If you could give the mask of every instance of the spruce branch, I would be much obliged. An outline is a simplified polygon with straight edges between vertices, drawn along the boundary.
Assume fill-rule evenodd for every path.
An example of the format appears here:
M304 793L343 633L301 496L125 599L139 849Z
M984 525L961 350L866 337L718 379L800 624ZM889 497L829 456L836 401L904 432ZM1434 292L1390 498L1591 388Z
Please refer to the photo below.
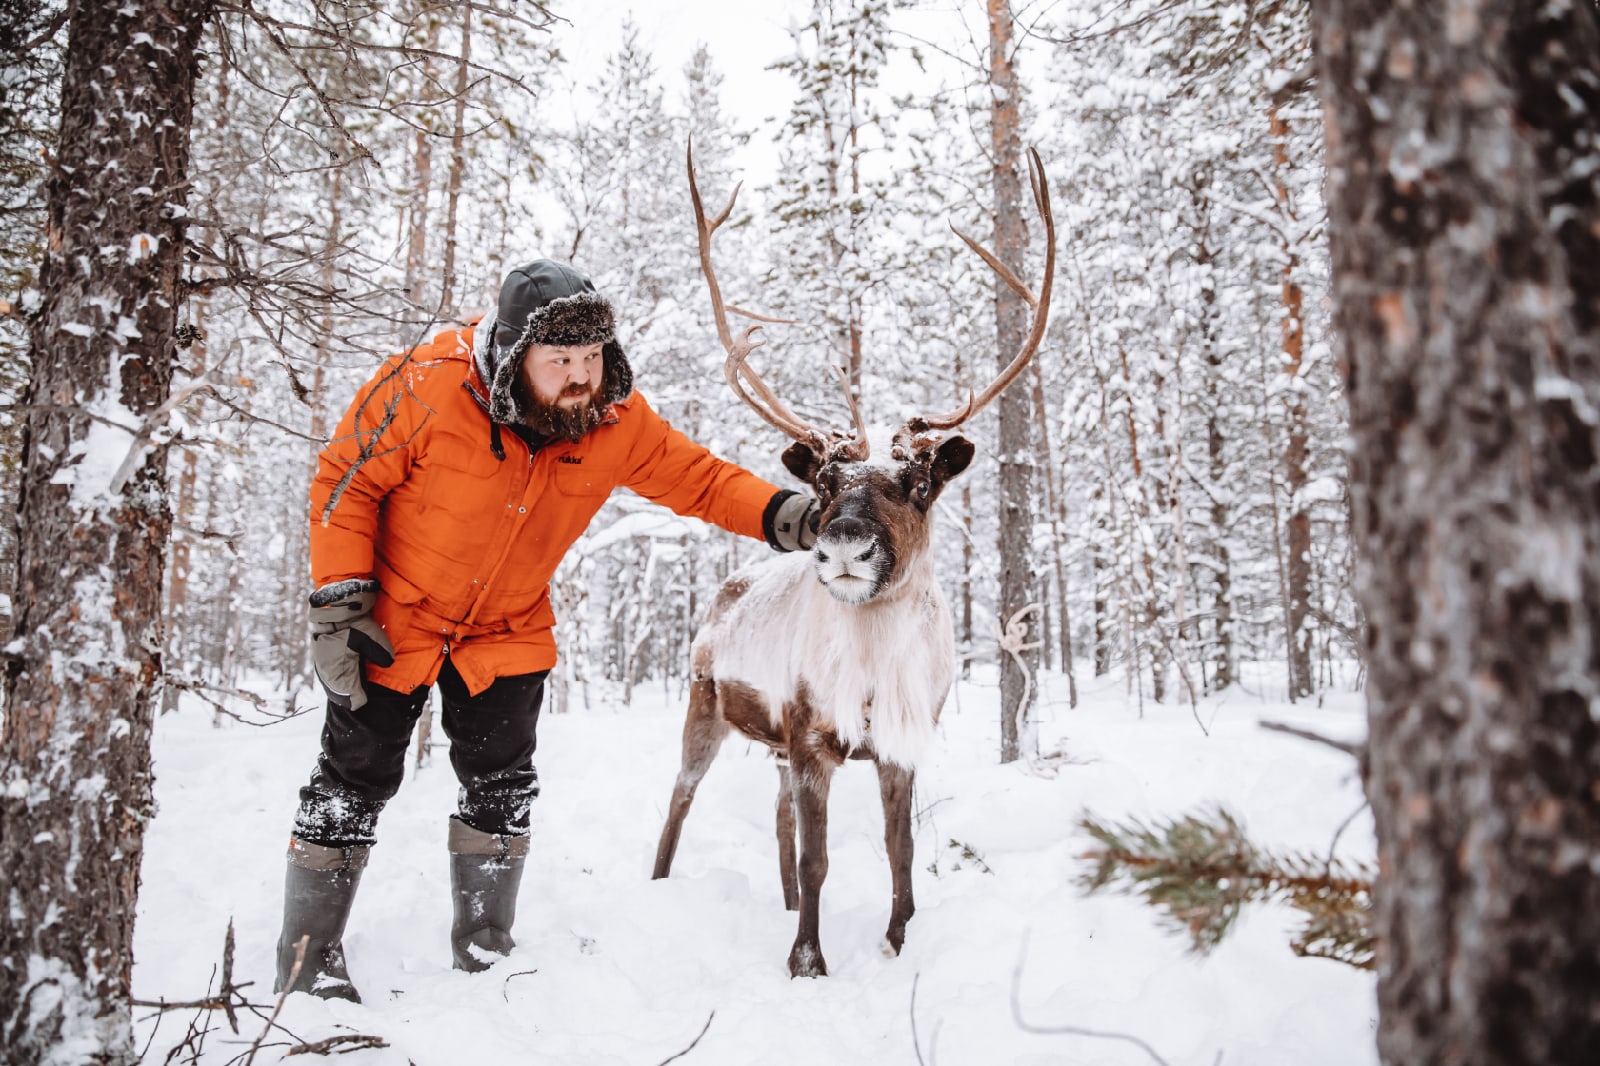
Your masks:
M1107 889L1138 896L1163 913L1165 925L1188 933L1194 953L1207 954L1225 938L1247 903L1274 901L1286 903L1304 914L1305 924L1290 944L1298 955L1333 959L1364 970L1373 968L1375 943L1371 929L1373 871L1368 865L1291 853L1276 854L1257 847L1248 838L1241 823L1226 809L1220 808L1149 825L1136 819L1123 824L1107 824L1087 815L1078 824L1100 845L1081 856L1094 864L1079 877L1079 884L1088 894Z

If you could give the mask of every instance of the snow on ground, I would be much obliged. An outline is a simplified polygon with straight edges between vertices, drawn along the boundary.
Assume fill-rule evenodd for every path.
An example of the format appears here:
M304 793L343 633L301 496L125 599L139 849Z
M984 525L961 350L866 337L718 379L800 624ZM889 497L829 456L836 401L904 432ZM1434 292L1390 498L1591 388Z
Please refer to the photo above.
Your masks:
M1117 676L1086 683L1078 709L1068 709L1063 678L1048 676L1040 748L1068 756L1036 766L998 765L997 697L991 677L975 676L947 705L937 748L918 778L914 917L900 958L879 953L891 897L875 775L867 764L848 764L836 775L830 811L830 868L822 899L822 943L832 976L791 981L784 966L796 923L783 909L772 821L777 771L764 752L731 737L698 792L670 880L648 879L677 764L683 700L657 683L541 723L538 763L542 781L512 958L479 975L450 970L446 829L456 788L443 748L386 809L344 942L363 1005L290 997L255 1062L278 1062L291 1044L356 1033L381 1037L389 1047L349 1052L339 1060L360 1066L542 1063L655 1066L683 1052L682 1064L1017 1064L1224 1066L1362 1066L1376 1062L1371 975L1289 951L1294 915L1276 906L1252 910L1214 954L1198 958L1141 903L1115 895L1084 896L1073 886L1089 841L1075 826L1080 814L1154 819L1225 802L1261 844L1325 852L1362 800L1354 761L1335 750L1258 727L1267 718L1350 739L1364 731L1360 696L1335 690L1321 709L1238 692L1198 707L1136 703ZM198 1000L215 976L230 918L237 934L234 976L252 1002L269 1005L287 839L297 792L315 759L320 713L259 729L188 706L159 720L155 739L157 816L148 834L136 931L135 997ZM145 1063L164 1063L195 1013L136 1011ZM244 1013L237 1037L213 1014L201 1063L236 1061L266 1024ZM1371 858L1371 821L1363 812L1337 840L1341 856ZM1026 1032L1013 1017L1013 1000L1031 1027L1081 1027L1116 1037Z

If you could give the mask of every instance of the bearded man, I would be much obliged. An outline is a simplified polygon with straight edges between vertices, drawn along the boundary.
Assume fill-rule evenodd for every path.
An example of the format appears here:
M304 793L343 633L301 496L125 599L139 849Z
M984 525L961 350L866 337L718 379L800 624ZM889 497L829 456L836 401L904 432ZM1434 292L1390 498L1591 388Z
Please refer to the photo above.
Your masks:
M482 970L512 950L511 928L529 839L530 806L540 789L533 759L544 682L557 657L548 584L559 563L616 486L784 551L809 549L815 536L815 500L777 487L713 455L669 426L635 391L611 307L585 276L562 262L539 260L510 272L500 292L496 315L389 360L354 399L320 458L311 493L311 623L315 668L328 696L320 756L300 799L290 846L275 988L360 1001L345 962L341 938L384 805L400 788L409 737L433 685L441 691L441 721L461 788L449 826L453 961L457 969ZM301 967L293 973L300 939L309 938Z

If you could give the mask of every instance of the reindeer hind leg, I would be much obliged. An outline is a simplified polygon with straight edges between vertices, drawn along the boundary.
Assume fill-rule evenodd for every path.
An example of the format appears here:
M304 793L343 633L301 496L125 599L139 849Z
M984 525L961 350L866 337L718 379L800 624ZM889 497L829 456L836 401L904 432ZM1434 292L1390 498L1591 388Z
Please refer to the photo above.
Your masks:
M682 744L682 761L658 846L652 879L660 879L669 875L684 821L699 783L718 751L729 729L718 705L715 682L709 679L692 681Z
M786 753L778 753L779 787L775 805L776 811L776 830L781 881L786 911L795 911L799 910L799 892L797 874L796 819L791 767Z

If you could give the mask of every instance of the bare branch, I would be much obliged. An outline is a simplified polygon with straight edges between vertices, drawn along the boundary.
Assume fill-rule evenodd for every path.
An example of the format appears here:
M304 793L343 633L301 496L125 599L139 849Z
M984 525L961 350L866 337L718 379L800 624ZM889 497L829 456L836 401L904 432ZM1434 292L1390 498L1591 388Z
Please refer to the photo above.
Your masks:
M1284 733L1331 747L1357 759L1362 758L1365 751L1365 744L1342 741L1302 728L1279 722L1269 721L1262 721L1258 723L1261 728Z

